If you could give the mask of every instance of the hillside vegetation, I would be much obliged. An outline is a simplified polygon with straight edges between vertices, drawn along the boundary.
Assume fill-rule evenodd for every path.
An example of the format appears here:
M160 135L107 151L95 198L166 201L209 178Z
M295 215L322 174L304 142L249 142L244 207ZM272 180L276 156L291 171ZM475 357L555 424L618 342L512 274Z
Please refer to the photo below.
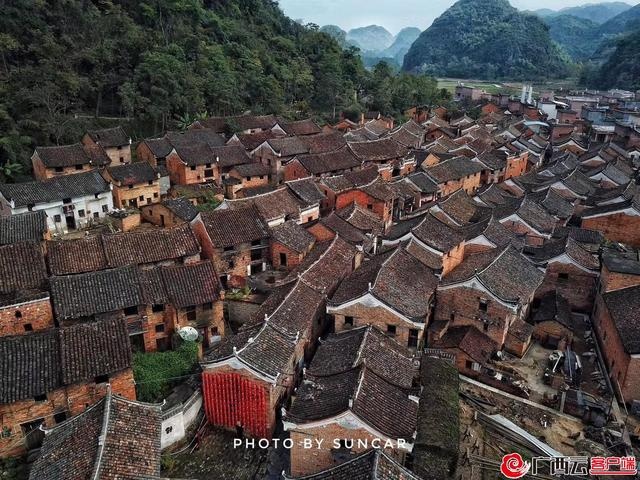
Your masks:
M511 6L507 0L460 0L439 17L414 43L404 59L404 70L458 78L496 79L502 78L521 79L555 78L567 76L569 72L568 58L550 38L548 28L538 16L520 12Z

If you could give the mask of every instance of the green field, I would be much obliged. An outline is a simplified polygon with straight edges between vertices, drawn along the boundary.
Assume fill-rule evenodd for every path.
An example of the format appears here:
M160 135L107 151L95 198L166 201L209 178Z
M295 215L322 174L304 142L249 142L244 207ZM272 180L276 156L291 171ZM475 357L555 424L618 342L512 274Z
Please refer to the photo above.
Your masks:
M468 86L482 89L491 94L505 93L511 95L520 95L521 90L524 82L506 82L466 79L438 78L438 87L446 89L453 93L459 82L461 82ZM577 83L577 79L565 79L563 80L551 80L543 82L532 82L534 89L534 94L537 95L545 91L551 90L556 91L563 89L571 89L576 88Z

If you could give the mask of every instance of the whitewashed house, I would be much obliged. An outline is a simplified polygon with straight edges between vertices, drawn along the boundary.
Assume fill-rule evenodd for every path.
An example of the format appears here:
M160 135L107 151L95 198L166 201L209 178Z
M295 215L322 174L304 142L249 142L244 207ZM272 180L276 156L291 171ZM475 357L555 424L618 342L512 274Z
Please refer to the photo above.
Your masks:
M0 184L0 214L5 216L19 214L31 211L45 211L47 216L47 223L49 230L53 233L66 233L70 230L85 228L91 222L104 217L113 209L113 199L110 185L96 169L88 172L57 177L39 182L30 182L14 184Z

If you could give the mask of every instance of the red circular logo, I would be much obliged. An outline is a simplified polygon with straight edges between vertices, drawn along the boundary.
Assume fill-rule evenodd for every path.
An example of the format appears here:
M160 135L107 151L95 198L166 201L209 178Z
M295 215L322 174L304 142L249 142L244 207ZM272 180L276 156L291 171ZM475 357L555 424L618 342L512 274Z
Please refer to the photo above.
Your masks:
M501 473L507 478L512 479L518 479L524 477L529 472L531 465L529 462L525 462L520 454L516 453L512 453L503 456L500 468Z

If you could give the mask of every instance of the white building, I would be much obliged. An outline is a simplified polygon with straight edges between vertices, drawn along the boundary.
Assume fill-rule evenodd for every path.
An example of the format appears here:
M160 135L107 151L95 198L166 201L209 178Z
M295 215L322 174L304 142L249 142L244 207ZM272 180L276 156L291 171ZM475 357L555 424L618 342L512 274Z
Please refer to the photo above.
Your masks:
M15 184L0 184L0 215L13 215L33 211L45 211L47 216L47 223L49 230L53 233L66 233L70 230L84 228L93 221L105 217L107 213L113 210L113 200L110 183L106 182L96 169L85 173L61 176L39 182L31 182Z

